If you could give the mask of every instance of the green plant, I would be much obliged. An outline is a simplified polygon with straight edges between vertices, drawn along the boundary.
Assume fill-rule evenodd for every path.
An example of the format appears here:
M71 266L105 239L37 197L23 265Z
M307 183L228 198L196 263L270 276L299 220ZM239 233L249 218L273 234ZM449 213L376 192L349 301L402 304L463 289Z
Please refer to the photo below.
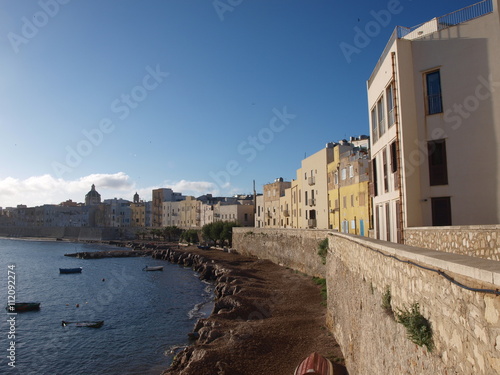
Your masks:
M325 239L318 243L318 254L321 258L322 260L322 264L326 264L326 258L328 251L328 238L325 238Z
M313 277L312 279L315 284L321 287L322 304L325 305L326 305L327 297L327 292L326 279L317 277Z
M391 293L390 288L391 287L387 286L385 291L382 297L382 307L387 314L391 316L394 316L393 310L391 304Z
M414 303L409 308L399 309L395 314L396 321L406 327L408 337L412 342L420 346L426 346L429 351L432 351L434 347L432 336L432 330L430 322L419 312L419 303Z

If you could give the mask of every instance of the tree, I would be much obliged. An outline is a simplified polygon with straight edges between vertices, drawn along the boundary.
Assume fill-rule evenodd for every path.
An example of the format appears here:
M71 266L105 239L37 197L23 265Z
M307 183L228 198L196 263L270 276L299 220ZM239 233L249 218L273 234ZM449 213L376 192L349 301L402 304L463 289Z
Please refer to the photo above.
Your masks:
M199 240L198 231L193 229L189 229L184 231L183 231L180 237L181 239L182 240L189 243L195 243L199 242Z

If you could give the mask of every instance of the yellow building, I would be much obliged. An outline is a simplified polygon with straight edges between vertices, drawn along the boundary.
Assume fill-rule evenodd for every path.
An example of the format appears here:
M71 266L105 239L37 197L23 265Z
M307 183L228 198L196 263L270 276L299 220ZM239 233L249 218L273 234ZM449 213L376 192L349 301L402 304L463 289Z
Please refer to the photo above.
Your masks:
M341 232L354 234L364 236L368 236L368 231L371 227L371 201L369 192L370 172L370 163L369 154L366 146L368 146L368 137L360 139L366 139L366 144L360 147L356 147L353 143L342 141L334 146L334 161L328 164L328 184L329 228L336 229Z

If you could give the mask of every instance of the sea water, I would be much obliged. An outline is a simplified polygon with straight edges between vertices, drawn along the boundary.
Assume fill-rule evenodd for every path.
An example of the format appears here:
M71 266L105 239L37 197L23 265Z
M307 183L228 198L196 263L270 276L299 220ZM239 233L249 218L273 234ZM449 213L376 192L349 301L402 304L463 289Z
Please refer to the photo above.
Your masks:
M212 307L213 285L200 281L193 270L149 257L125 258L109 258L86 260L63 256L68 253L117 249L106 245L74 243L55 241L35 241L0 239L0 302L3 318L0 325L0 374L137 374L146 375L159 374L169 366L176 349L188 344L187 333L191 331L197 319L208 315ZM5 309L12 294L18 302L42 302L40 311L10 314ZM104 325L100 328L61 326L62 321L85 321L104 320ZM82 274L59 274L59 268L69 268L82 267ZM147 272L142 270L146 266L164 266L164 271Z

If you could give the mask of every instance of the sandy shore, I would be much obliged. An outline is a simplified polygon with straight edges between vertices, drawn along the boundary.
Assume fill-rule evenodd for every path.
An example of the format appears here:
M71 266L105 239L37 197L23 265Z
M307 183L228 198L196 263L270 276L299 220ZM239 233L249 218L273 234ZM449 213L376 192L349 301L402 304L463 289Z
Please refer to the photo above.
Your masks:
M209 318L200 320L193 329L193 335L196 339L192 345L177 355L171 367L163 373L166 375L251 375L258 374L291 375L299 363L311 353L315 351L332 360L336 368L336 374L346 374L340 349L334 338L325 327L326 308L322 303L319 287L313 283L312 278L264 260L215 250L200 250L195 247L174 247L170 253L159 250L155 257L167 258L171 261L191 266L198 270L204 278L214 279L216 283L215 293L217 297L213 313Z

